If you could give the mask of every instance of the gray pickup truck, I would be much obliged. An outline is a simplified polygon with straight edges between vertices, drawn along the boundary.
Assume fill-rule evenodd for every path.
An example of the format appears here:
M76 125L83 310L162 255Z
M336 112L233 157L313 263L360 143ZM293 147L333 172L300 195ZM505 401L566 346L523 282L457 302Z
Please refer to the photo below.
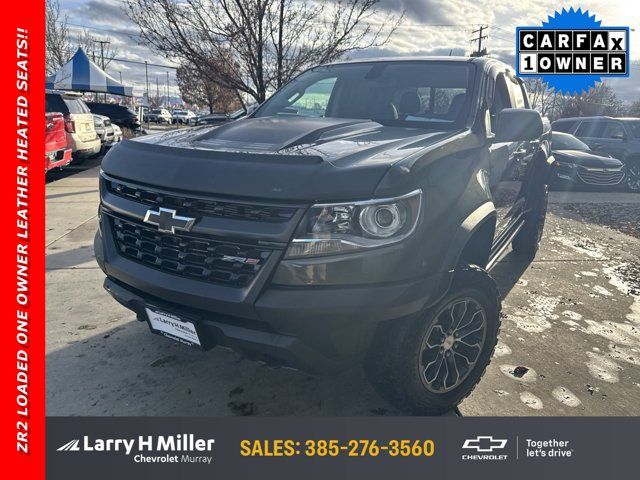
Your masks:
M640 192L640 118L616 118L604 116L597 116L593 117L571 117L553 121L552 130L572 134L588 145L595 153L608 155L625 163L625 183L628 190L634 192Z
M246 118L217 127L198 127L127 140L110 151L102 162L100 224L95 243L96 259L106 275L105 288L155 333L199 349L228 346L255 359L314 372L334 372L361 362L371 382L384 397L406 412L436 415L456 405L472 391L487 367L497 341L501 306L498 288L488 272L510 245L516 254L532 258L537 250L545 219L549 173L553 162L549 147L550 125L529 105L525 87L508 66L493 59L444 57L366 60L317 66L295 77Z

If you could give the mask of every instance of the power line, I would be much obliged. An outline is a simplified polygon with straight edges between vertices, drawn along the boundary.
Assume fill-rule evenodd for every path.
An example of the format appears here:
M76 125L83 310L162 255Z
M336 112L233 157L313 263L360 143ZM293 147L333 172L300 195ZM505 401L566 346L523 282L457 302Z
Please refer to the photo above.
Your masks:
M168 69L176 70L179 67L173 66L160 64L152 63L145 61L137 61L124 59L120 58L115 58L115 57L110 60L114 61L119 62L129 63L148 66L158 67Z
M483 31L488 28L488 25L481 25L478 29L471 31L472 34L478 33L477 37L471 39L471 42L478 42L478 47L476 51L471 54L471 56L475 56L477 57L487 55L486 47L483 51L482 44L482 40L488 38L488 35L483 35Z

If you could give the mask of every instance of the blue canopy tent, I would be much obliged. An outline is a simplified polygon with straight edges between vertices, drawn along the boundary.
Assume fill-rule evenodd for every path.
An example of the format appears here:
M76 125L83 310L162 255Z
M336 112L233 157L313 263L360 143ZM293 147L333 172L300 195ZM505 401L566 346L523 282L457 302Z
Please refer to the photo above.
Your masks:
M133 87L125 86L106 73L92 61L88 57L80 47L73 56L60 70L46 78L46 89L67 90L81 92L94 92L105 93L124 96L132 96Z

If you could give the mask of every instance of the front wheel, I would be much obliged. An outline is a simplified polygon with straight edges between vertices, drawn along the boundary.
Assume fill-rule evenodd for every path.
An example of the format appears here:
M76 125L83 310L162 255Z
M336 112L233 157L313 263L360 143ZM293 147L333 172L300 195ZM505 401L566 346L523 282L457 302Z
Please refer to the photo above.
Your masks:
M626 182L626 187L628 191L633 192L640 192L640 159L630 161L627 165Z
M418 415L438 415L450 410L468 396L479 381L489 363L497 341L500 322L500 300L493 280L482 268L468 267L457 273L449 293L435 305L416 316L401 323L392 322L378 331L365 359L365 369L368 379L381 396L401 410Z

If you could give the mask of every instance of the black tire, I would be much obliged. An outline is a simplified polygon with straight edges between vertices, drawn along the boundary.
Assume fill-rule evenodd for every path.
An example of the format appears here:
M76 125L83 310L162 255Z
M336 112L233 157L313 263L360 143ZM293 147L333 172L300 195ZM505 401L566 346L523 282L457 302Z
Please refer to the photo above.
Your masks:
M544 192L539 199L538 205L527 213L524 225L512 241L512 247L513 251L516 255L531 258L535 257L543 234L548 204L548 190L545 186Z
M640 192L640 159L632 159L627 163L626 170L626 175L625 184L627 191L638 193Z
M379 329L365 358L365 371L370 382L381 396L402 411L416 415L439 415L451 410L470 394L481 378L490 362L497 341L500 324L500 300L494 280L483 270L477 267L466 267L457 273L448 294L437 303L414 317L397 322L392 321ZM452 358L462 357L455 341L444 352L446 342L452 335L444 338L442 346L436 347L430 346L434 334L446 335L439 326L446 317L447 307L469 300L483 310L484 330L482 345L478 347L477 359L471 363L467 362L467 370L460 374L456 365L456 381L447 388L437 391L436 386L445 387L450 371L448 365ZM436 355L443 354L440 366L444 363L447 368L444 386L435 382L430 386L427 377L432 361L424 364L435 347ZM478 314L470 311L471 319L463 325L474 329L473 323ZM469 334L461 333L460 339L467 338ZM450 318L455 318L449 311Z

